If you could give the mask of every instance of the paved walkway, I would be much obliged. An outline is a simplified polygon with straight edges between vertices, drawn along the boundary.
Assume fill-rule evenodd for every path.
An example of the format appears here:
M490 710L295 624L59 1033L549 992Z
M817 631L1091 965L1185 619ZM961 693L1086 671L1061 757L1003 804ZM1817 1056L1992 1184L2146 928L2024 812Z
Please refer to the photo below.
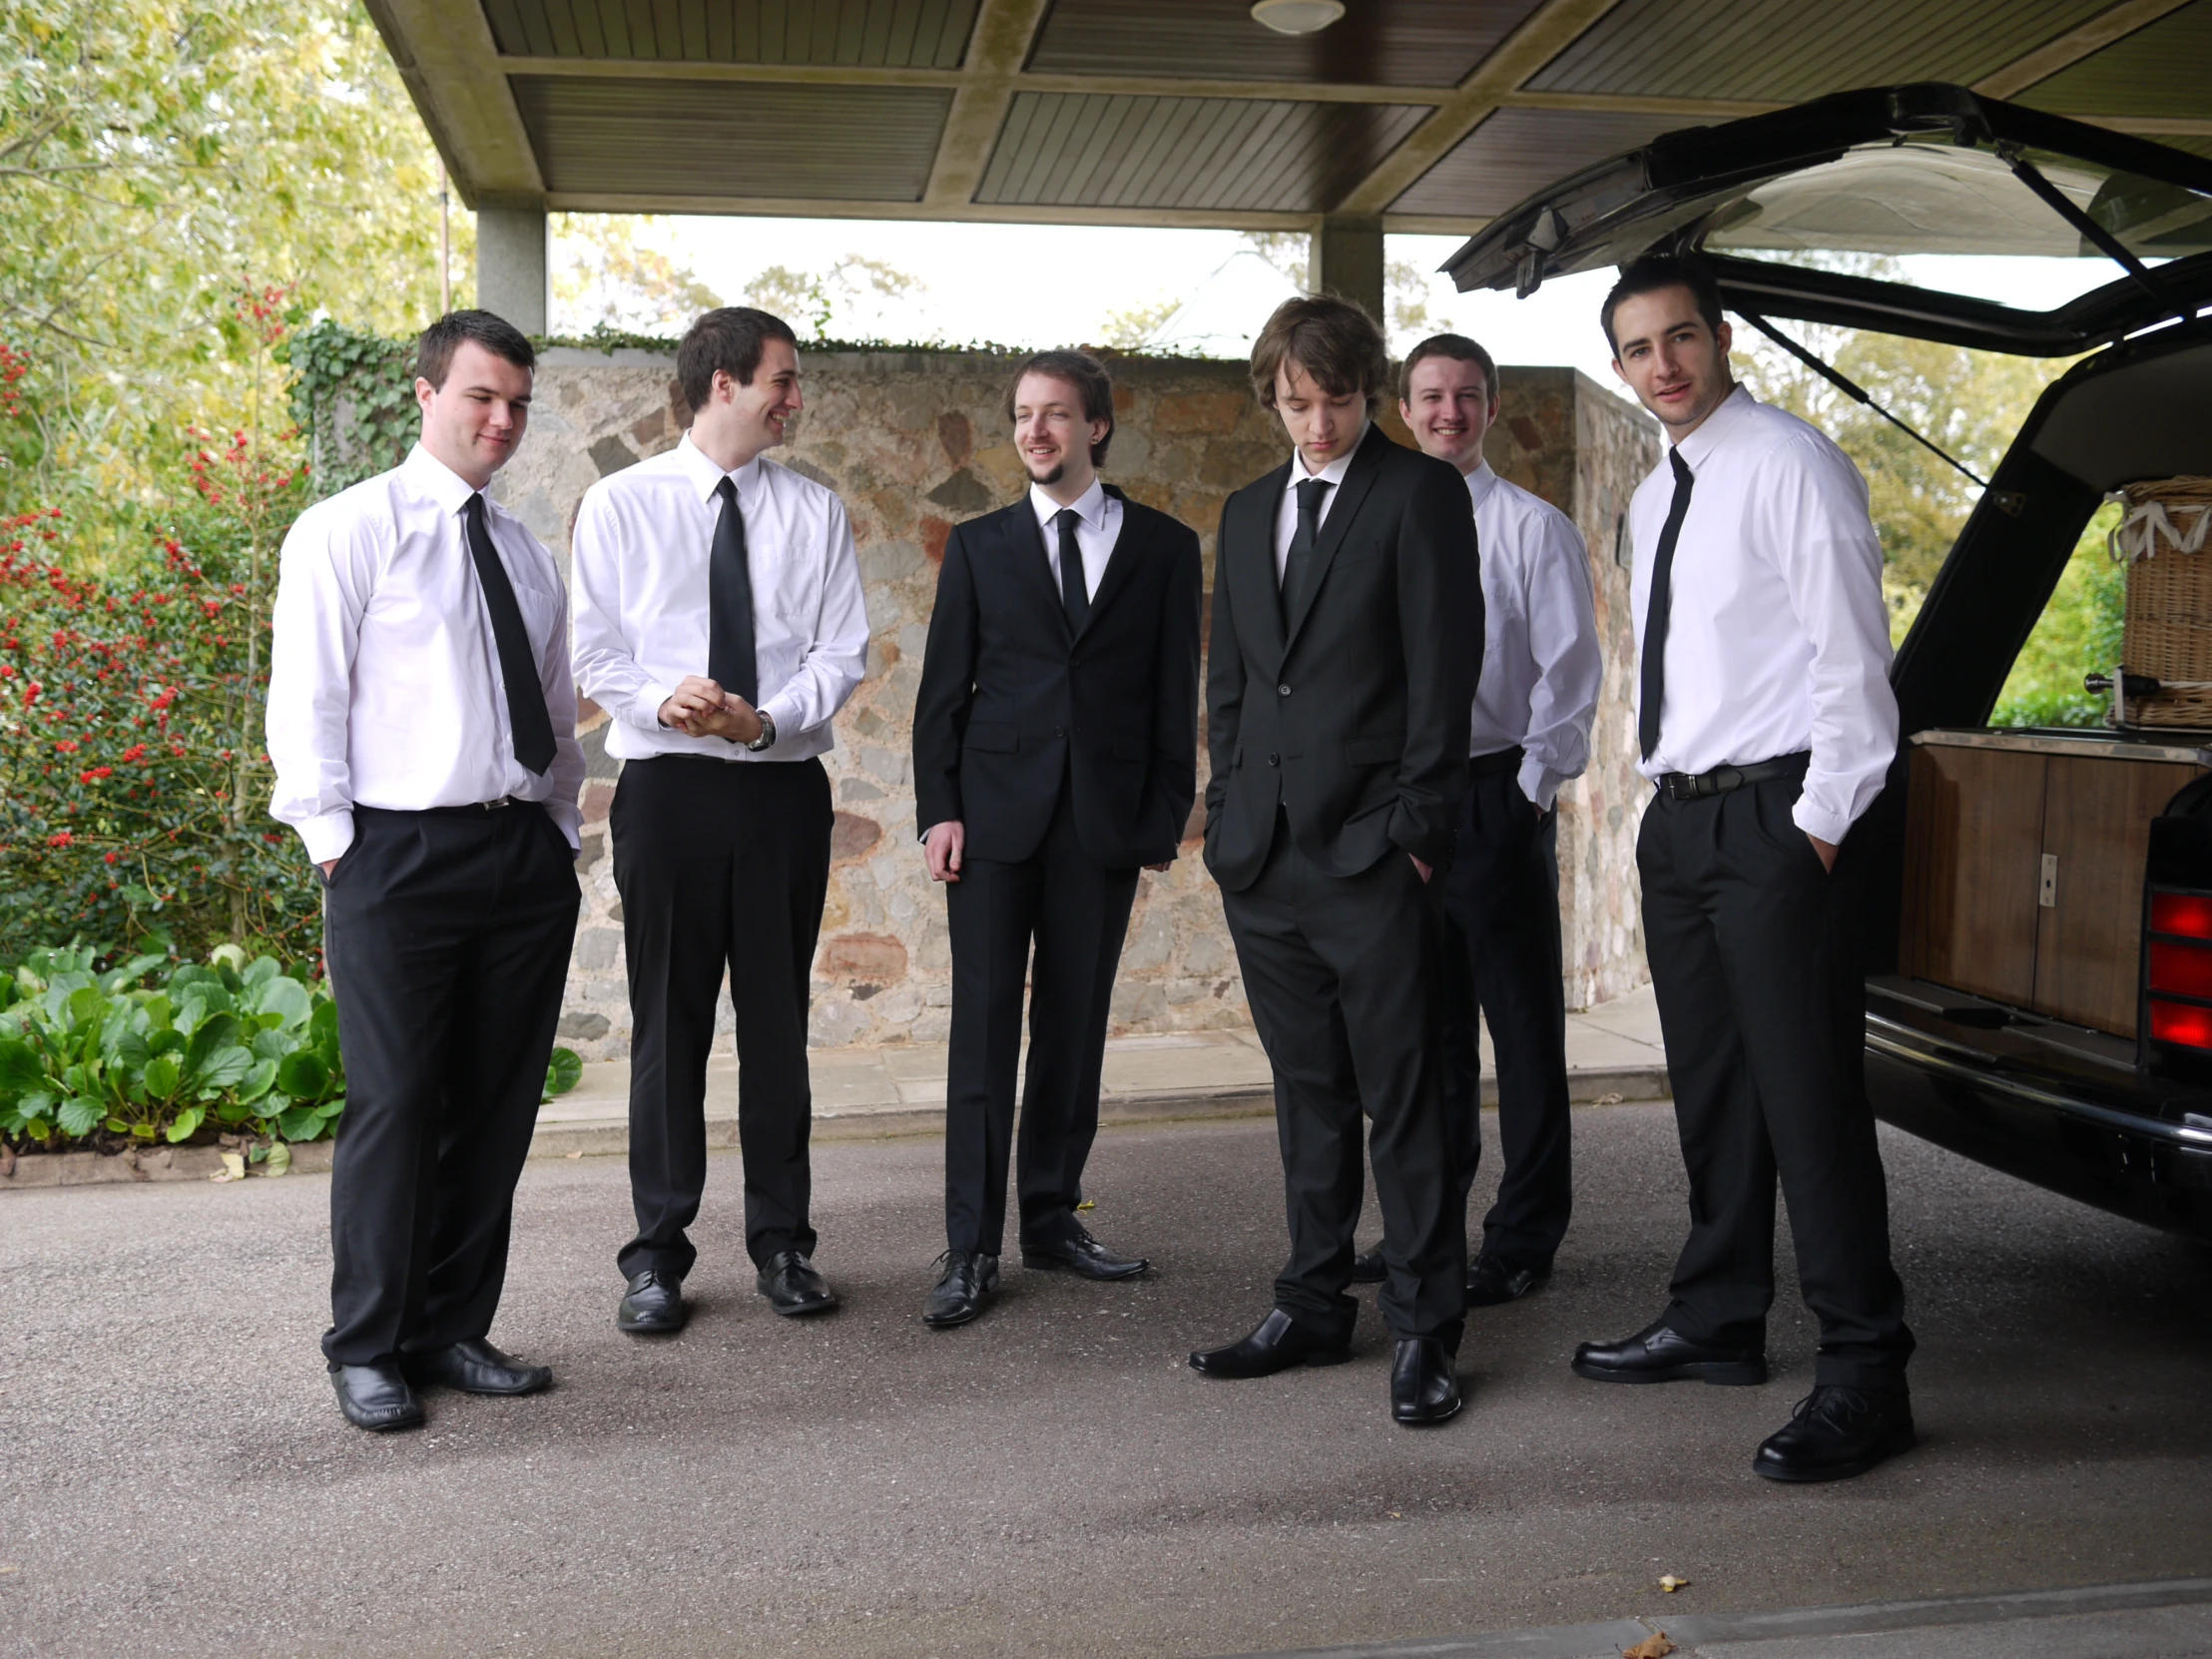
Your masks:
M1253 1114L1273 1109L1269 1065L1255 1031L1244 1029L1108 1039L1101 1117L1109 1122ZM942 1127L947 1048L939 1044L812 1050L817 1139L934 1132ZM1649 987L1567 1017L1570 1096L1578 1102L1664 1097L1668 1084L1655 1004ZM627 1144L628 1061L589 1064L578 1087L541 1110L533 1154L546 1156L623 1151ZM739 1063L723 1039L709 1067L707 1105L711 1145L735 1146ZM1486 1099L1494 1100L1494 1079L1487 1034L1482 1043Z
M1761 1388L1599 1386L1567 1372L1575 1341L1632 1332L1657 1310L1687 1210L1672 1111L1634 1102L1576 1112L1577 1216L1544 1292L1474 1318L1460 1356L1469 1407L1441 1429L1406 1432L1386 1420L1388 1341L1367 1302L1350 1365L1232 1385L1192 1375L1187 1350L1240 1335L1265 1310L1285 1241L1274 1126L1262 1118L1129 1126L1102 1134L1086 1182L1098 1236L1154 1258L1151 1279L1107 1287L1010 1266L1000 1302L968 1329L932 1334L917 1321L942 1230L942 1150L922 1136L832 1142L815 1157L820 1258L845 1305L813 1324L778 1320L752 1290L735 1154L712 1157L690 1329L652 1344L616 1332L614 1253L631 1225L622 1159L535 1160L517 1193L515 1249L495 1341L556 1368L556 1388L523 1401L431 1394L425 1431L372 1439L338 1420L313 1343L327 1315L327 1177L23 1191L0 1206L0 1654L98 1659L1144 1659L1316 1649L1473 1659L1558 1659L1560 1648L1474 1643L1480 1633L1596 1629L1574 1659L1606 1659L1611 1629L1659 1626L1731 1659L2128 1659L2201 1654L2207 1608L2015 1608L1992 1624L1848 1636L1787 1613L2202 1577L2212 1561L2211 1251L2084 1209L1885 1129L1896 1240L1920 1351L1913 1369L1922 1447L1853 1483L1783 1489L1751 1474L1750 1454L1807 1388L1815 1333L1787 1288L1770 1322L1775 1381Z

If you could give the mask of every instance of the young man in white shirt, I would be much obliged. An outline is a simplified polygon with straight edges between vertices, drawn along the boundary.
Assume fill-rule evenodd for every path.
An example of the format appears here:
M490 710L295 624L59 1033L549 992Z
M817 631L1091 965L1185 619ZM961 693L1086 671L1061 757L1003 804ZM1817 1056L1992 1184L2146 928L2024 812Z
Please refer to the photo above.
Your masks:
M697 1255L685 1232L698 1214L706 1177L705 1072L726 968L735 1012L747 1241L761 1293L781 1315L817 1315L836 1303L812 1261L808 1016L810 977L828 881L832 809L822 756L833 746L832 718L863 677L869 635L851 529L835 493L767 458L804 406L795 336L781 319L748 307L723 307L700 316L679 344L678 378L694 422L675 448L603 479L586 493L575 528L576 673L583 691L613 716L606 747L625 764L610 817L632 1006L630 1165L638 1232L617 1258L626 1283L617 1325L636 1334L675 1332L686 1322L681 1286Z
M1777 1174L1788 1206L1804 1298L1821 1323L1813 1391L1754 1457L1756 1472L1783 1481L1852 1477L1915 1443L1905 1368L1914 1346L1889 1248L1885 1180L1863 1076L1863 991L1845 893L1833 873L1844 837L1882 790L1899 738L1879 546L1864 478L1831 439L1733 383L1718 281L1699 261L1658 257L1630 265L1603 305L1617 371L1666 428L1668 455L1632 500L1640 769L1658 788L1639 831L1643 918L1691 1192L1691 1226L1661 1319L1627 1340L1578 1348L1573 1370L1597 1381L1763 1383Z
M1416 343L1399 366L1399 411L1423 452L1453 466L1466 480L1479 542L1485 638L1470 733L1469 786L1460 811L1445 893L1444 1093L1461 1151L1460 1195L1470 1190L1480 1156L1478 1010L1487 1022L1496 1059L1502 1179L1467 1277L1469 1307L1514 1301L1545 1283L1572 1209L1571 1118L1567 1089L1555 798L1562 784L1584 772L1603 671L1585 543L1565 513L1496 475L1483 458L1483 440L1499 409L1496 369L1488 351L1468 337L1446 332ZM1380 1284L1385 1272L1379 1249L1356 1263L1355 1279Z
M384 1431L422 1421L416 1386L435 1382L478 1393L526 1394L551 1382L548 1369L520 1364L485 1341L503 1288L514 1189L530 1142L557 1022L580 895L574 871L583 771L567 652L567 599L550 554L484 491L522 439L530 403L535 353L520 331L484 310L443 316L420 336L415 391L422 410L421 439L402 465L307 509L284 540L276 608L266 738L276 776L272 815L296 828L325 884L325 948L348 1079L332 1170L332 1325L322 1344L342 1412L358 1427Z

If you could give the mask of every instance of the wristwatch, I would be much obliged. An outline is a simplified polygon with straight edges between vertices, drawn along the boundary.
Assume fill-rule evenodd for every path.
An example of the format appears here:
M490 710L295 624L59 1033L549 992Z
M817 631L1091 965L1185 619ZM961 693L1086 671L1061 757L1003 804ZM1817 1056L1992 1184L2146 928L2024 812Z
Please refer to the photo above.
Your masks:
M757 753L768 750L776 743L778 735L773 717L764 710L756 710L757 714L762 726L762 731L758 738L743 745L748 751Z

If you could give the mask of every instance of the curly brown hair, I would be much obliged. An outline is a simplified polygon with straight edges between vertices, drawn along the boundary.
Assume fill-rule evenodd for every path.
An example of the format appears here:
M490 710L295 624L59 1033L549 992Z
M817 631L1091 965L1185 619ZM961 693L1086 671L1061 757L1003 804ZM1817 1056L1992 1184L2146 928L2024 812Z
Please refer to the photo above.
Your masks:
M1392 385L1385 337L1374 317L1359 303L1334 294L1299 296L1281 303L1256 338L1250 364L1255 393L1263 407L1276 407L1276 377L1287 361L1295 361L1323 391L1334 397L1356 392L1364 396L1371 416L1379 412Z

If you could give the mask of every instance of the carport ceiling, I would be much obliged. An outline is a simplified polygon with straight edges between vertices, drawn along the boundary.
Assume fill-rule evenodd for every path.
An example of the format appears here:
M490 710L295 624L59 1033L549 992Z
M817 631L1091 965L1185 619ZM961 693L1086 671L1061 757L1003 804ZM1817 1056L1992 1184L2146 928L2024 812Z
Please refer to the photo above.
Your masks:
M1323 216L1382 223L1387 230L1465 233L1552 179L1673 128L1748 115L1851 87L1936 79L2202 150L2212 147L2212 0L1355 0L1344 20L1313 36L1283 37L1253 20L1248 0L364 0L468 204L576 210L1310 229Z

